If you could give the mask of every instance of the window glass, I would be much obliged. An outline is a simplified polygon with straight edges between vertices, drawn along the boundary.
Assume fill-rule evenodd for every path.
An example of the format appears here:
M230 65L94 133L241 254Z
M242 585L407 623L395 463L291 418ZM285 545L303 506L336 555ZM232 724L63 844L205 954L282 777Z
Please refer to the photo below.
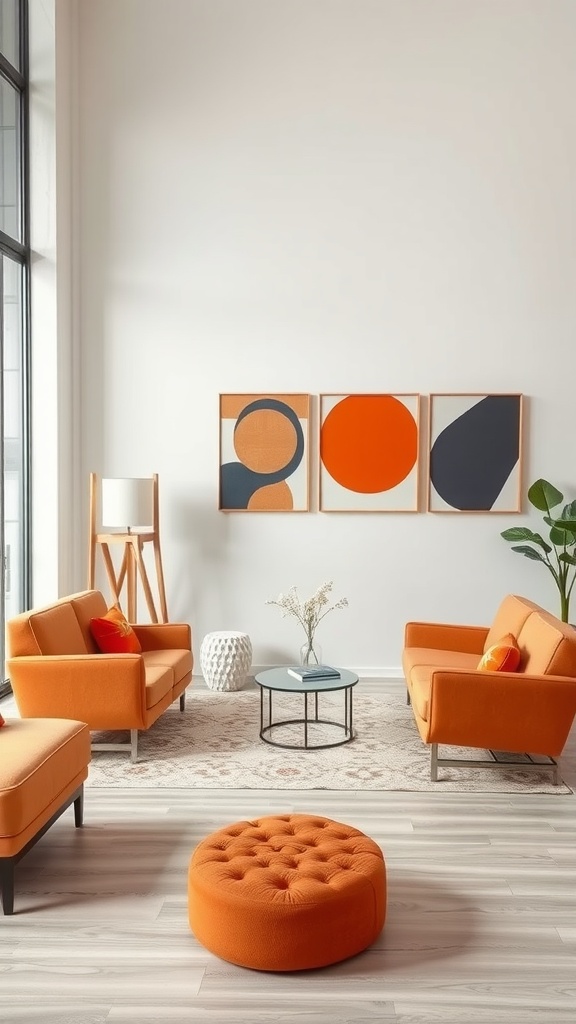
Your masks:
M20 194L20 148L18 106L19 96L16 89L6 81L0 78L0 227L11 237L21 241L19 192Z
M18 5L18 0L0 0L0 51L7 60L15 67L20 70L19 53Z
M21 611L23 594L24 530L24 479L25 453L24 406L23 402L24 384L22 368L23 317L22 300L22 268L5 255L2 260L2 304L3 348L2 394L4 457L4 486L3 519L5 570L5 614L7 619Z

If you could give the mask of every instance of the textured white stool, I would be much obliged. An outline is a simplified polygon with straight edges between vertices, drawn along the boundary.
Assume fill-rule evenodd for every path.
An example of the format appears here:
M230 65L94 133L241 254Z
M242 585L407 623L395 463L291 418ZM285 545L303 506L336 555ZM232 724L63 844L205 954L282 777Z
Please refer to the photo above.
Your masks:
M202 641L200 652L201 665L204 678L209 688L221 691L239 690L243 685L252 662L252 646L248 634L236 631L216 631L207 634Z

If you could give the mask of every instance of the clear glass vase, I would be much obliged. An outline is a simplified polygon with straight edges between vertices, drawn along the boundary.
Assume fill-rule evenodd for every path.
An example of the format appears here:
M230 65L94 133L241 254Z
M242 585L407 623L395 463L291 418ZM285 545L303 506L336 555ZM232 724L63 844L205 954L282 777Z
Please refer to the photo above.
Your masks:
M300 650L300 663L305 666L314 666L322 663L322 652L318 643L313 639L303 644Z

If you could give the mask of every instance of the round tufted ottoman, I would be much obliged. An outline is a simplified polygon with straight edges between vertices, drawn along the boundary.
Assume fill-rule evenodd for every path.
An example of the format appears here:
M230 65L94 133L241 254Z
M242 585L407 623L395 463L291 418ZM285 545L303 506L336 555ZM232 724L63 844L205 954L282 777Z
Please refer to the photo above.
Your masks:
M204 678L209 688L222 691L238 690L244 685L247 673L251 666L252 654L252 646L248 634L237 631L215 631L206 634L201 643L200 656L202 670Z
M260 970L289 971L317 968L343 960L362 951L376 939L384 923L386 907L386 875L382 851L372 839L351 826L322 817L300 814L287 814L234 823L200 841L191 858L188 879L189 922L194 935L208 950L235 964Z

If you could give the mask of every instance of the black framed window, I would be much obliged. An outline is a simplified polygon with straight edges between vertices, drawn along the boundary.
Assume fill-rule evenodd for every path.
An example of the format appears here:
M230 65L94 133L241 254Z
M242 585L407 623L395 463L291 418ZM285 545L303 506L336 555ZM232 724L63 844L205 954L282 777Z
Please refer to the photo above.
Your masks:
M27 55L28 13L26 0L0 0L0 404L2 424L0 439L0 565L2 584L2 600L0 604L0 695L9 690L5 668L5 621L29 605L30 583L30 515L29 374L30 352L29 321L29 282L30 256L28 218L28 63Z

